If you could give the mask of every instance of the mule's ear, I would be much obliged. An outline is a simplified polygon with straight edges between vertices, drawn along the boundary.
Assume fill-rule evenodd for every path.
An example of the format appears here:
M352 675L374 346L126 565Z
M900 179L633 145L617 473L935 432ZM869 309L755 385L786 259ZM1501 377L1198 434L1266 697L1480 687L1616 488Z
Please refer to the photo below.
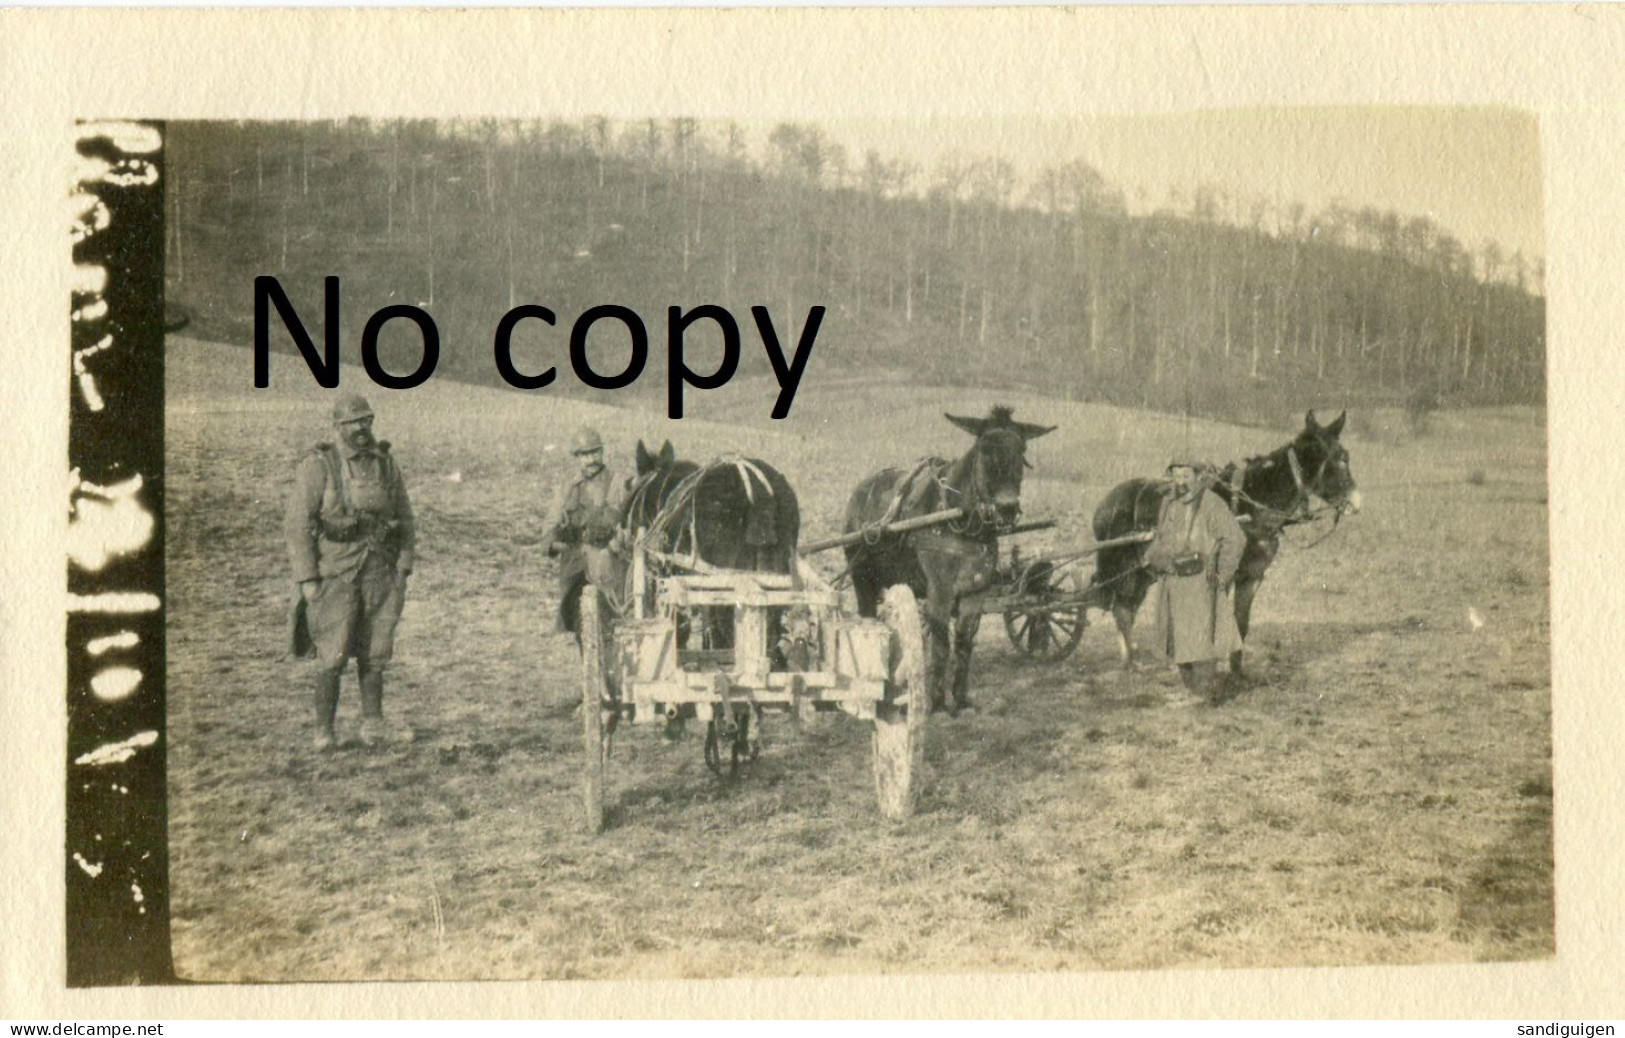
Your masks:
M640 438L636 444L635 457L635 470L640 475L650 470L653 466L655 459L648 450Z
M1019 422L1014 423L1016 429L1024 441L1035 439L1055 430L1057 426L1044 426Z
M984 431L986 423L984 419L960 417L945 413L944 417L957 427L975 437L980 437Z
M659 454L658 459L662 466L669 466L675 462L675 450L669 439L664 442Z
M1319 427L1313 410L1311 409L1306 413L1305 420L1305 430L1312 432L1317 431Z
M1346 419L1346 409L1334 421L1323 428L1323 432L1331 438L1335 439L1339 437L1345 425Z

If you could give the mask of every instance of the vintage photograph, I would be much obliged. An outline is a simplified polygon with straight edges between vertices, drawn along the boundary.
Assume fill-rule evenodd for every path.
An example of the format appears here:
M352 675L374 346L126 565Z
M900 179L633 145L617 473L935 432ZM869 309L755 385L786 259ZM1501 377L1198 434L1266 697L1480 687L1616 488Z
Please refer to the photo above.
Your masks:
M783 120L649 117L171 121L164 127L164 509L169 902L175 976L197 982L685 978L1454 963L1541 959L1554 955L1545 261L1538 120L1511 108L1369 107L1198 110L1163 115Z

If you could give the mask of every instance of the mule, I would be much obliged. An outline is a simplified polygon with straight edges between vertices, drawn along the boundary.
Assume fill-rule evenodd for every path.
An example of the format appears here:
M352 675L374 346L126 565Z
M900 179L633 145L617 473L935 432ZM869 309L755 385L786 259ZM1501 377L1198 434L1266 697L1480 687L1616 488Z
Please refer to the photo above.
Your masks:
M1346 411L1328 425L1319 424L1312 410L1306 414L1304 427L1292 441L1269 453L1226 466L1208 490L1227 502L1248 537L1234 585L1234 613L1242 639L1247 638L1254 597L1279 549L1283 528L1312 518L1316 497L1340 515L1358 513L1362 500L1350 467L1349 453L1339 440L1346 421ZM1088 592L1089 604L1111 611L1119 637L1123 670L1135 669L1132 635L1136 614L1156 579L1143 565L1147 544L1112 547L1100 552ZM1155 529L1167 482L1136 477L1113 488L1093 513L1093 534L1098 541ZM1241 674L1242 651L1231 654L1231 673Z
M947 706L952 715L971 706L968 694L969 667L980 614L960 615L960 599L988 588L997 570L997 534L1012 527L1019 517L1026 444L1056 428L1014 421L1010 407L994 407L986 419L944 415L951 424L975 437L972 446L955 461L930 456L910 468L889 468L869 476L853 491L845 515L844 532L869 534L845 550L860 615L874 617L886 588L900 583L909 586L923 605L922 614L927 642L927 683L933 711ZM962 516L948 523L900 534L877 532L888 523L958 508Z
M717 460L704 467L692 461L678 460L669 440L653 453L640 440L636 448L635 467L620 525L628 534L650 536L649 546L664 553L692 557L708 565L724 569L790 574L795 572L800 519L798 501L787 479L775 468L759 459L733 458Z

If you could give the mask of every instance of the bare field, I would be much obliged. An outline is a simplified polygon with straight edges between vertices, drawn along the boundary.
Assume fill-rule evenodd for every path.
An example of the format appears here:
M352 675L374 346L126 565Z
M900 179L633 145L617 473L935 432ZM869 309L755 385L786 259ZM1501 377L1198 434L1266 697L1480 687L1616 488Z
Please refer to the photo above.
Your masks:
M698 726L673 741L656 726L624 728L610 772L610 830L593 838L580 825L579 669L573 641L551 634L552 573L536 544L569 459L557 447L582 420L597 423L623 469L636 437L673 440L686 457L743 449L783 468L802 497L804 538L835 532L847 490L870 469L966 446L940 412L979 414L996 401L1060 430L1034 445L1025 509L1062 525L1021 539L1024 552L1063 548L1086 537L1089 510L1116 480L1158 471L1185 434L1179 418L1028 396L871 383L803 387L788 422L768 422L771 395L761 383L690 398L692 419L677 423L629 410L435 381L409 394L371 390L381 436L394 441L420 520L420 552L385 704L415 741L318 757L309 746L309 672L284 660L288 572L280 537L281 498L299 452L326 434L324 397L293 358L276 357L272 390L251 391L248 350L170 339L167 426L170 810L175 963L183 977L213 981L659 977L1402 963L1530 958L1553 954L1547 509L1544 417L1530 409L1440 414L1427 438L1410 439L1383 415L1354 416L1347 442L1367 507L1320 546L1285 547L1255 607L1250 684L1221 708L1167 709L1173 678L1156 667L1119 678L1109 620L1099 614L1075 657L1048 667L1021 661L992 620L983 626L974 672L975 714L931 720L921 813L903 826L885 824L874 810L867 727L845 718L772 726L763 758L730 786L704 769ZM1273 449L1289 434L1195 422L1190 436L1217 460ZM352 675L340 706L341 732L353 732L358 712Z

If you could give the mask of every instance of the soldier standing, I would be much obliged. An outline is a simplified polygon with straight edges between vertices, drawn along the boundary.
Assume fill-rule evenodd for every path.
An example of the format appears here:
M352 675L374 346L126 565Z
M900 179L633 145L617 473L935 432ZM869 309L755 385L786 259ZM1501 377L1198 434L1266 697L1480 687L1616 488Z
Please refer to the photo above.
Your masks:
M1229 597L1246 541L1243 531L1221 497L1207 492L1206 465L1184 457L1175 459L1168 468L1171 486L1163 506L1153 541L1146 554L1146 566L1159 578L1155 615L1155 645L1177 665L1185 687L1194 693L1215 693L1217 661L1242 647Z
M360 740L369 747L383 740L383 681L414 560L415 524L405 485L388 443L373 438L373 410L360 395L341 396L332 412L338 443L320 443L300 460L287 501L284 528L293 574L301 598L295 605L295 640L297 652L300 610L318 666L314 700L316 749L327 750L336 745L333 727L340 691L341 676L349 659L356 660L362 711Z
M558 587L560 596L555 629L579 634L579 604L582 591L589 583L601 587L608 585L614 571L610 550L626 498L624 481L616 479L606 463L602 439L596 430L585 426L572 437L572 452L579 469L560 494L553 524L547 536L548 556L558 558Z

